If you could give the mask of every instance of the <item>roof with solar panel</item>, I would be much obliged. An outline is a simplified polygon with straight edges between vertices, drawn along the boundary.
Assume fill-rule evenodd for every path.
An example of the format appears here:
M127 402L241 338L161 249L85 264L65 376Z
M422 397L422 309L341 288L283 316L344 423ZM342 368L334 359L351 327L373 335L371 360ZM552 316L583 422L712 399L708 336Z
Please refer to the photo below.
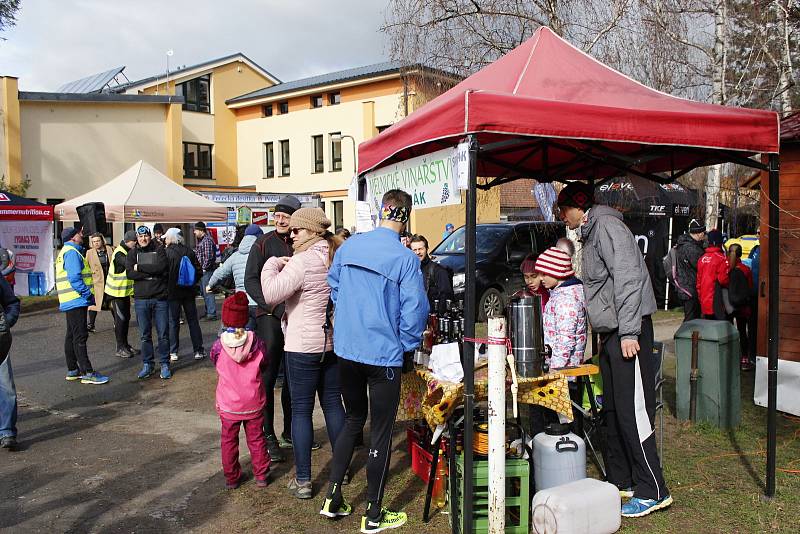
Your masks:
M118 86L129 83L128 79L123 72L126 66L121 66L112 69L63 84L57 90L58 93L88 94L97 93L107 93L114 92Z

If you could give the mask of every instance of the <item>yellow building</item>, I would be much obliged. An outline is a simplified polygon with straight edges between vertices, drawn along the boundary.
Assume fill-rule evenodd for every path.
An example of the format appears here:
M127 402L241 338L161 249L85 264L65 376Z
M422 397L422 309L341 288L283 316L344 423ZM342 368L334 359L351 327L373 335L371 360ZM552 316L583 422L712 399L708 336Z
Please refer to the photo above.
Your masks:
M181 142L182 165L180 171L174 169L172 174L178 173L184 184L203 188L219 186L226 187L235 187L239 185L237 169L237 137L235 133L236 114L225 105L225 101L241 94L280 83L280 80L241 53L232 55L187 67L183 67L169 73L132 82L117 89L128 94L159 95L168 94L183 97L182 109Z
M227 100L227 106L236 113L237 123L239 185L254 185L258 191L280 193L312 193L321 195L328 216L335 227L352 227L355 223L355 204L347 195L356 171L357 146L405 117L426 101L454 85L458 81L451 76L422 67L404 67L395 61L341 71L270 86ZM454 206L449 208L418 210L412 218L412 230L429 235L432 245L438 241L448 217L458 226L463 219L463 207ZM482 202L481 216L483 220L499 220L499 203L495 212L492 202Z

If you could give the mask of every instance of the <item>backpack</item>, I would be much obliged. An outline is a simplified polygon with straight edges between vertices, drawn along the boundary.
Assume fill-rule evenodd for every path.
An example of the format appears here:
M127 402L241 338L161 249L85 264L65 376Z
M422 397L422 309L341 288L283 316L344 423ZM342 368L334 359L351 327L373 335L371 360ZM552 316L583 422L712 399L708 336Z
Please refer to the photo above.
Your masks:
M751 292L747 278L743 271L739 268L735 268L730 271L729 277L728 296L731 304L735 309L739 309L748 305Z
M183 287L191 287L195 285L196 274L196 270L189 257L185 255L181 259L178 270L177 285Z
M662 265L668 281L677 289L688 297L692 297L692 292L681 286L678 280L678 274L677 245L674 245L662 259Z

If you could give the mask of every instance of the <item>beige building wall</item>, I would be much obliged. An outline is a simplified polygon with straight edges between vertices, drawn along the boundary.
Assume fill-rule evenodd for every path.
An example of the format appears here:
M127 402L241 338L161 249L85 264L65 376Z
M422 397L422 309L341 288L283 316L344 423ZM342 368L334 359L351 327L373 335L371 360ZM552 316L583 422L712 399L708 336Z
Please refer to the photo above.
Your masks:
M236 113L227 107L226 100L272 85L271 81L244 62L234 60L229 63L175 78L169 80L169 94L175 94L175 85L207 74L211 74L211 113L183 111L183 128L181 142L195 142L213 145L212 154L212 179L185 179L186 185L214 185L235 186L240 185L237 169L237 136L232 133L236 130ZM162 79L152 85L139 90L143 94L165 94L167 88L166 79ZM182 162L179 176L171 176L181 183L183 179Z
M48 102L21 101L22 176L32 181L27 196L34 198L72 198L102 185L141 159L146 161L162 172L169 174L167 118L168 106L163 104Z
M341 104L316 108L299 104L292 106L293 101L310 100L310 96L291 100L289 114L241 120L237 124L239 177L240 185L255 185L258 191L281 193L320 193L330 219L334 221L333 202L343 201L343 226L348 227L355 225L355 204L347 198L346 191L355 173L354 147L377 133L377 126L390 125L402 118L401 91L397 90L392 94L362 99L347 99L343 93ZM352 137L342 138L342 171L332 171L331 140L334 133ZM312 136L323 135L324 172L314 173L314 156ZM288 139L290 148L290 176L281 176L281 152L280 141ZM265 145L272 141L275 159L275 177L266 179Z
M13 77L0 77L0 175L8 185L18 185L21 181L21 153L20 130L20 112L18 96L18 80Z

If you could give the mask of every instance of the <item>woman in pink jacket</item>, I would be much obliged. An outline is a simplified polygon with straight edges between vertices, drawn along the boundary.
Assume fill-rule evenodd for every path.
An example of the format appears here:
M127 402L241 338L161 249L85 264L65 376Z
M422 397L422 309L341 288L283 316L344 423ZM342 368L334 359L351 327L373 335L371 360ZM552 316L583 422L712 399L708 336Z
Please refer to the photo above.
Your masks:
M222 311L223 330L211 349L210 359L215 365L219 378L216 391L216 408L221 420L221 449L223 469L228 490L239 486L241 471L238 455L240 426L244 425L245 432L257 487L266 487L271 458L267 451L265 438L262 431L264 420L263 410L267 401L262 375L269 364L263 342L250 331L244 330L249 318L248 300L245 292L238 292L224 300Z
M337 356L333 352L332 329L325 330L330 290L327 281L327 273L336 249L342 240L328 231L331 223L320 208L301 208L292 214L290 222L294 253L291 258L272 257L263 266L261 279L264 298L269 305L285 302L286 308L284 319L286 361L286 374L292 399L292 439L297 473L288 486L296 498L312 499L311 470L311 451L313 436L312 414L315 393L318 397L323 410L330 444L334 444L344 424L344 414L339 385Z

